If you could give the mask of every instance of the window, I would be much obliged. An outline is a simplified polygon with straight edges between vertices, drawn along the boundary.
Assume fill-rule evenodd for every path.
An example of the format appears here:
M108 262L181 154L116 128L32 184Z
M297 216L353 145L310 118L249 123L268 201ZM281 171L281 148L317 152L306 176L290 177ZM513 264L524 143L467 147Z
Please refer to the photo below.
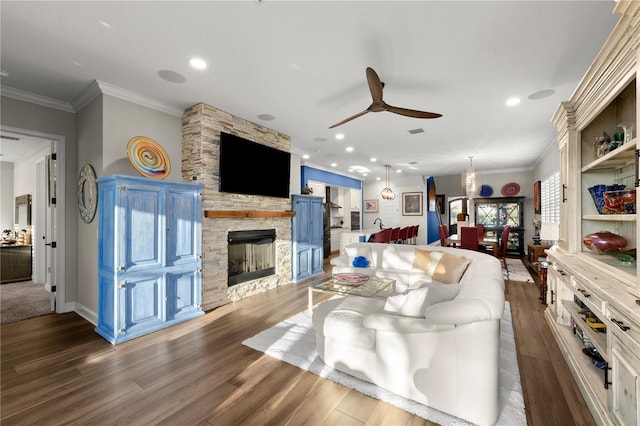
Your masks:
M542 223L560 223L560 182L559 171L556 172L542 181L541 188L541 219Z

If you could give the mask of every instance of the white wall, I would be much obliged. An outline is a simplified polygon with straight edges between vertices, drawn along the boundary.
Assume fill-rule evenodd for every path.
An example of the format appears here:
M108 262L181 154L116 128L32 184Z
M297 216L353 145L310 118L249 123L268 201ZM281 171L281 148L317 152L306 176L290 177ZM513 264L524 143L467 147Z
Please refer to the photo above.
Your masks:
M14 163L8 162L0 162L0 231L9 230L13 230L14 220L14 198L13 183L14 179L13 175L14 171Z

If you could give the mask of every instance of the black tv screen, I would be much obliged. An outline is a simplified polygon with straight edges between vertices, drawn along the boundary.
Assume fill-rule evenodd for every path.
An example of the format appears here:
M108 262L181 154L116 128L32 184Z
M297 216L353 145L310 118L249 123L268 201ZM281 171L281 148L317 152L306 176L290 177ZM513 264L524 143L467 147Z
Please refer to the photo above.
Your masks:
M219 158L220 182L220 192L259 195L284 198L290 198L290 153L257 143L232 134L221 132L220 139L220 154Z

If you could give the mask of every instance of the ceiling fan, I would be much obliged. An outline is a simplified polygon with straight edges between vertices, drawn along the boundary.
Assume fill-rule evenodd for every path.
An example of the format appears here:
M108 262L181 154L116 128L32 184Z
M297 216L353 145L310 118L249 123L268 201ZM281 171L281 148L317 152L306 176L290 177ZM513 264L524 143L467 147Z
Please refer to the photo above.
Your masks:
M376 72L371 67L367 67L366 74L369 88L373 101L368 108L329 127L330 128L334 128L361 116L369 112L379 112L386 111L405 116L417 118L438 118L442 116L441 114L410 109L392 106L383 101L383 91L384 83L382 83Z

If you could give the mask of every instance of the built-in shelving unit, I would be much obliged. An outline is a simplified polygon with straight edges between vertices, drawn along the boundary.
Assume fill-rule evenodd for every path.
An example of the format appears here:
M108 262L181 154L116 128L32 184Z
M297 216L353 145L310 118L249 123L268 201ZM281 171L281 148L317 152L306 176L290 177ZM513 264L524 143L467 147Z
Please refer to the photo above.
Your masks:
M593 252L583 244L583 236L605 230L627 239L626 254L635 254L640 234L637 214L600 214L589 190L594 185L624 184L627 189L638 191L638 139L636 135L639 119L637 75L640 40L640 2L617 2L615 10L621 17L618 24L570 99L560 105L553 119L558 131L560 174L562 188L560 212L560 239L557 246L547 251L549 266L545 317L597 424L612 425L635 425L640 423L640 358L637 353L640 347L640 289L637 260L626 263L614 256ZM629 140L600 157L593 144L605 132L612 137L622 130L620 123L635 123L635 129ZM606 326L606 334L590 329L585 321L586 316L596 317ZM595 349L605 363L598 368L584 351L585 347ZM573 327L578 324L580 333Z

